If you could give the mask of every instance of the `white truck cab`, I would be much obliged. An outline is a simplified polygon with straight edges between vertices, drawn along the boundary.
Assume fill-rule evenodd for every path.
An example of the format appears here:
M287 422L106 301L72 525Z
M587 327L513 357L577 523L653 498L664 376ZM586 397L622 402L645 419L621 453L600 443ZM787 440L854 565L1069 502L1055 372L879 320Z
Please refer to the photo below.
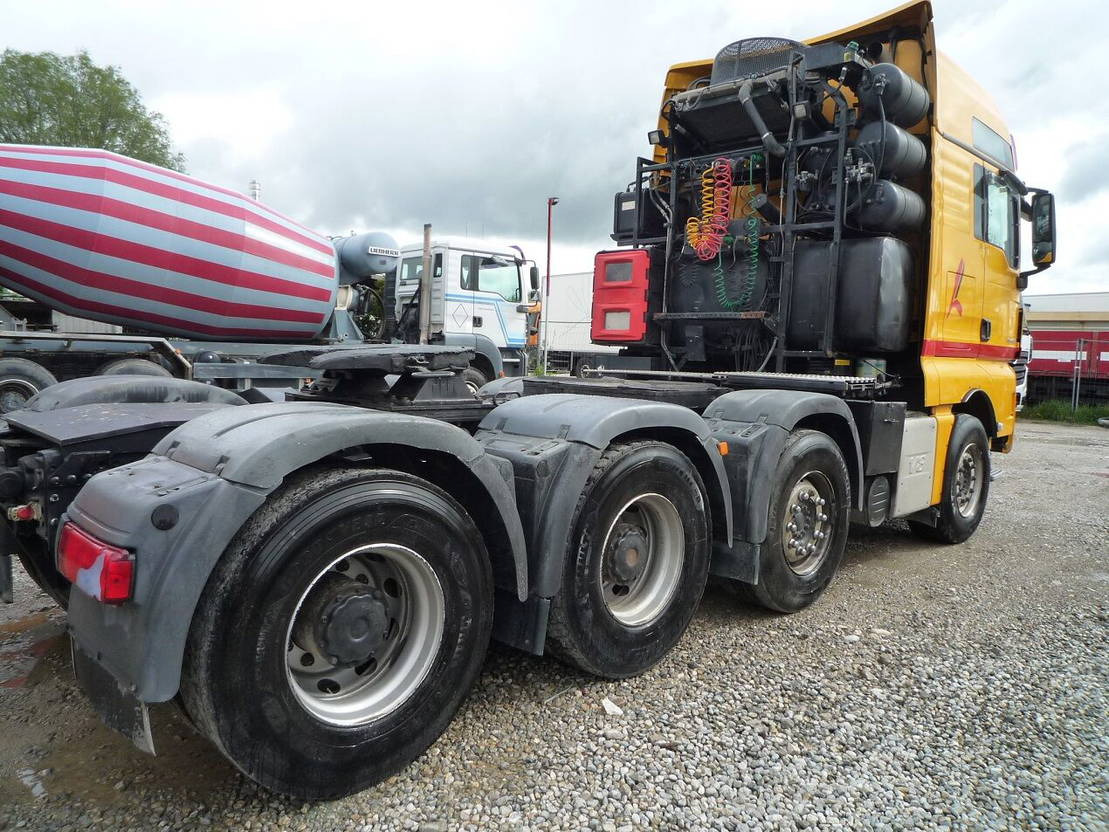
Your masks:
M432 334L441 333L441 341L448 345L472 346L476 353L474 365L488 380L504 375L526 375L524 354L528 333L528 308L538 296L538 273L533 264L525 259L518 248L497 246L482 240L453 238L433 240L431 244L432 277L430 326ZM399 320L405 315L405 307L413 305L418 295L423 266L423 245L418 243L402 247L396 292L396 315Z

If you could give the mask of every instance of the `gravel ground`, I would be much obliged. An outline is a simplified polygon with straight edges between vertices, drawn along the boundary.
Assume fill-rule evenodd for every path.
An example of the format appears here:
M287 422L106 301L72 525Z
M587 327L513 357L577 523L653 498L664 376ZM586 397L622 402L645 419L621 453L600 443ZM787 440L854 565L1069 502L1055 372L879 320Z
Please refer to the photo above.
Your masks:
M1015 452L994 461L1003 471L978 534L960 547L933 547L894 527L853 534L844 571L816 607L786 618L740 606L722 587L712 586L688 634L672 655L641 679L600 683L549 661L495 647L472 697L439 743L406 770L373 790L330 804L302 804L267 794L243 779L167 706L153 713L160 757L147 757L101 726L71 681L60 617L21 574L19 604L0 610L0 829L248 829L661 828L860 829L945 828L1109 829L1109 750L1107 710L1109 599L1109 433L1102 429L1023 423ZM623 713L602 706L606 697Z

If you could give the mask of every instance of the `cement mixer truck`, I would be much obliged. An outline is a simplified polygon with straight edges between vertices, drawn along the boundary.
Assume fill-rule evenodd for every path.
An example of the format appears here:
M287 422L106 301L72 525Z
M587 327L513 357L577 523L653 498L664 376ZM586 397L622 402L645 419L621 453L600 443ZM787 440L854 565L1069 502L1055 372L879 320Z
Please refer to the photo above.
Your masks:
M1004 120L985 92L937 50L930 2L919 2L808 42L763 37L724 43L717 55L670 68L652 158L639 160L633 187L619 196L615 234L625 246L596 256L593 338L648 358L653 366L603 377L497 378L472 395L461 376L474 354L463 347L420 344L298 346L265 360L314 371L319 379L281 402L251 403L232 391L179 379L96 377L59 383L0 421L0 595L11 552L68 611L75 674L97 713L144 749L155 748L147 707L172 700L242 773L270 789L308 799L337 798L387 778L418 757L443 732L475 682L491 638L609 680L650 670L683 638L711 573L748 601L786 615L818 602L841 566L850 528L897 519L932 546L959 544L978 530L990 493L992 456L1013 446L1019 288L1056 259L1054 198L1019 180ZM317 293L323 242L302 236L284 248L313 276L296 284L308 296L259 328L321 327L331 298ZM290 229L274 219L261 238L271 246ZM1023 220L1030 222L1032 250L1020 251ZM737 707L759 708L736 691Z
M173 172L100 150L0 145L0 284L11 291L0 302L0 378L0 411L9 412L55 381L97 374L148 374L200 380L234 388L296 385L305 369L261 364L259 359L292 343L339 344L394 337L418 340L418 251L400 251L390 236L374 232L331 240L243 195ZM518 249L495 248L481 241L435 242L428 340L471 348L475 356L466 376L473 389L501 375L522 373L527 311L538 277ZM477 274L499 276L493 290L477 285ZM400 263L404 277L399 293L394 286ZM467 280L474 261L474 286Z

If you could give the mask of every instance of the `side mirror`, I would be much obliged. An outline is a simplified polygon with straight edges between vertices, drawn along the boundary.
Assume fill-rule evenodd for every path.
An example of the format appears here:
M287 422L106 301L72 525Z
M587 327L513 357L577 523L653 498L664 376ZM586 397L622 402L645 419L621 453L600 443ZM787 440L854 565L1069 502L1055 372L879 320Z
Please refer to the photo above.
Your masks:
M1042 191L1034 194L1031 201L1032 241L1032 256L1033 264L1039 267L1047 267L1055 262L1056 246L1055 202L1052 193Z
M530 287L532 291L537 291L539 284L539 271L537 265L532 264L529 271Z

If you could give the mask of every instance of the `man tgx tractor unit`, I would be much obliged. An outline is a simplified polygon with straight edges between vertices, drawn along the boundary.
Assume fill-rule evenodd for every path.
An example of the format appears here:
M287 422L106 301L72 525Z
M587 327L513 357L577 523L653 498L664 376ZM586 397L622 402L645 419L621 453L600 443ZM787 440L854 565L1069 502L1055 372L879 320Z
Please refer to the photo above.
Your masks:
M820 597L841 563L850 520L869 525L900 517L927 539L959 543L977 528L990 490L990 451L1012 446L1015 378L1008 362L1018 347L1019 219L1032 219L1033 263L1040 269L1055 259L1051 195L1027 189L1016 176L1005 124L984 93L936 50L929 3L916 3L809 43L764 38L730 43L715 57L669 70L654 160L640 160L634 185L617 202L616 237L629 247L597 255L594 336L650 363L637 377L498 379L472 395L461 376L473 353L446 344L294 347L267 360L312 371L319 379L280 403L250 404L231 391L176 379L90 378L60 383L4 419L0 496L7 516L6 546L68 610L76 675L99 713L143 748L153 748L147 704L177 699L197 727L245 774L270 789L307 798L335 797L364 788L405 766L439 736L471 688L491 637L609 679L643 673L674 647L695 612L709 573L731 581L756 602L783 613L799 610Z

